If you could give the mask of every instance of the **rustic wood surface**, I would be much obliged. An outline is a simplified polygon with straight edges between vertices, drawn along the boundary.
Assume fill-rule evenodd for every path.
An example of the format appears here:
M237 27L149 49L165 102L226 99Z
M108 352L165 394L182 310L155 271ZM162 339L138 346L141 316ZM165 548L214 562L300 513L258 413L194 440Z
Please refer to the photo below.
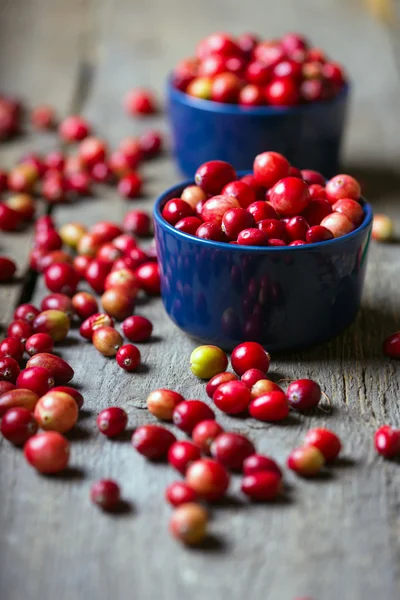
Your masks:
M205 398L204 385L189 373L188 358L195 344L170 323L157 298L137 309L154 322L154 343L141 344L144 366L138 374L127 374L81 341L75 330L59 350L76 370L76 382L86 398L79 426L69 435L72 445L71 467L64 476L39 477L8 442L0 441L0 597L5 600L138 599L217 599L288 600L307 595L316 600L393 600L400 595L400 505L399 464L378 459L371 444L374 429L385 422L400 426L398 365L380 356L382 337L399 328L399 248L395 245L372 246L362 310L355 324L333 342L311 351L274 357L273 370L278 377L315 377L333 402L311 417L293 417L289 426L268 425L222 416L224 426L247 433L261 451L272 454L282 464L310 427L324 424L338 432L344 443L343 458L322 477L306 482L288 473L286 497L272 505L250 506L241 499L235 477L230 500L213 509L210 540L202 549L184 549L169 536L167 526L170 510L163 500L164 487L177 477L167 466L150 464L132 450L129 440L109 442L96 431L95 416L102 407L119 404L128 411L130 428L152 420L144 409L147 392L157 387L172 387L189 398ZM135 85L151 86L161 94L165 73L182 56L189 53L197 40L213 30L257 30L269 37L290 30L303 31L346 66L355 85L344 158L344 170L357 174L376 209L391 214L400 226L399 192L400 188L399 58L394 31L368 15L361 0L284 0L280 2L205 0L198 4L181 0L133 2L127 0L5 0L0 7L0 89L23 96L32 104L49 101L63 115L75 110L83 113L114 146L124 135L137 133L153 125L167 130L162 116L133 122L120 107L123 93ZM88 225L103 218L118 221L133 204L121 201L113 189L101 188L97 195L72 206L58 207L54 214L58 224L80 220ZM118 515L104 515L91 505L87 494L94 479L112 475L121 483L126 506ZM145 166L146 196L134 206L150 209L155 196L180 178L168 155ZM58 147L56 136L29 133L0 147L1 166L9 166L25 150ZM25 299L32 289L22 276L16 285L0 288L0 322L5 327L21 294ZM32 231L0 236L0 249L16 258L24 275ZM38 280L31 299L38 304L46 291Z

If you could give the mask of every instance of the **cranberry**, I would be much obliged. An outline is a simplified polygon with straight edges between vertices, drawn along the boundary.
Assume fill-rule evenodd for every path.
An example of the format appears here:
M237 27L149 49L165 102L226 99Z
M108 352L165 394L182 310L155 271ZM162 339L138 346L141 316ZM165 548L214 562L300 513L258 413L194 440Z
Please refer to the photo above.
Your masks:
M279 239L286 240L287 234L286 226L284 222L276 219L263 219L258 224L259 229L266 235L268 240L273 239Z
M136 198L140 195L143 183L142 179L136 172L131 172L124 175L121 179L118 184L118 190L119 194L123 197L132 199Z
M286 243L286 242L280 239L276 239L272 238L270 240L269 238L267 245L269 246L273 246L277 247L278 246L280 247L288 245Z
M272 206L272 205L267 202L263 201L256 201L246 209L252 214L257 224L264 220L277 220L278 218L276 212Z
M303 446L292 451L289 456L287 462L288 468L305 477L313 476L319 473L324 465L325 461L323 454L321 453L319 449L313 446Z
M241 245L252 246L264 246L268 244L268 235L263 231L259 229L253 228L249 228L241 231L238 236L237 243Z
M79 410L83 405L84 403L84 399L82 395L82 394L75 389L71 387L67 386L57 386L53 388L52 387L52 392L62 392L72 397L76 403Z
M152 158L160 153L162 146L162 138L160 133L154 130L150 130L143 133L139 138L139 145L145 159L149 159Z
M323 76L329 81L339 87L343 85L345 78L341 66L336 63L331 62L327 62L323 64L322 71Z
M89 135L90 131L90 126L84 118L80 116L73 115L66 118L61 122L59 129L59 133L65 142L74 142L79 141L83 139Z
M296 240L292 242L288 245L291 246L300 246L307 245L305 244L307 243L302 240Z
M330 230L335 238L337 238L347 234L354 230L354 225L345 215L338 212L333 212L321 221L321 226L322 226Z
M283 420L289 416L289 404L286 395L281 391L272 391L264 394L253 399L249 406L249 412L252 417L262 421L274 422Z
M360 184L352 177L349 175L341 174L334 177L327 182L325 189L327 198L332 204L341 199L346 198L356 200L360 199L361 193Z
M101 326L93 330L92 342L96 349L102 354L107 357L111 357L115 356L122 345L123 341L121 335L113 327L105 326Z
M119 251L119 253L124 255L136 248L137 248L137 244L136 240L132 235L128 234L122 234L114 239L112 243L106 244L107 247L109 244ZM114 262L122 257L120 255L114 259ZM114 264L113 269L114 271Z
M80 331L80 335L86 339L92 340L93 334L96 329L104 326L109 327L113 327L114 321L110 316L103 313L96 313L87 319L81 324Z
M285 226L287 238L291 241L300 240L305 241L307 232L309 229L309 225L305 218L301 216L296 216L289 219Z
M251 454L244 460L243 465L243 471L244 475L252 475L261 472L273 472L281 478L282 476L282 472L280 468L274 460L266 456L261 455L257 454Z
M316 428L308 431L305 437L304 444L306 446L312 446L317 448L323 455L327 462L332 461L339 455L341 448L341 442L338 436L333 432L325 428Z
M212 55L208 56L200 63L198 73L200 77L213 77L216 75L226 72L226 58L222 56L217 54Z
M12 322L9 326L7 330L7 337L13 337L17 338L23 343L25 343L26 339L30 337L33 333L31 325L27 322L21 319L19 319Z
M130 174L132 170L136 168L139 161L137 156L128 155L119 150L115 150L111 155L108 162L108 166L114 176L118 178L122 178Z
M222 229L229 239L234 240L238 237L239 233L244 229L255 227L255 221L252 215L248 211L243 208L232 208L225 213L222 220Z
M38 471L45 474L50 474L60 472L66 468L69 460L69 442L60 433L53 431L49 431L34 435L27 441L24 447L24 454L27 461Z
M0 202L0 230L7 231L13 231L17 230L21 222L21 217L19 213L6 204Z
M75 292L80 279L78 274L75 270L74 267L66 263L60 263L58 264L54 264L48 267L45 272L45 282L48 289L53 292L58 293L62 293L68 295L73 295Z
M92 258L94 258L104 241L100 239L100 236L92 233L87 233L82 236L79 240L77 244L77 250L78 254Z
M208 37L201 41L196 50L196 54L198 58L203 59L210 55L216 54L224 56L230 56L239 54L240 51L237 44L232 37L225 33L221 32L210 34Z
M137 269L139 266L148 261L148 255L144 251L139 248L134 248L129 251L127 256L123 257L127 262L125 266L133 270ZM119 261L116 261L115 266Z
M144 290L147 294L152 295L160 295L160 280L159 267L157 263L153 262L146 262L140 266L136 269L135 273L137 277L140 288Z
M93 484L90 491L90 497L93 503L97 505L104 510L112 510L117 507L120 502L120 489L118 485L114 480L102 479Z
M0 344L0 359L9 357L12 358L18 362L21 361L24 351L24 344L18 338L12 337L6 337Z
M270 363L270 356L261 345L255 342L246 342L239 345L232 351L231 360L232 366L236 373L241 376L249 369L256 368L266 373L268 371Z
M228 414L238 414L244 412L247 408L251 400L251 396L250 391L246 384L240 381L230 381L221 384L214 393L213 400L216 406L222 411Z
M32 367L22 370L18 376L16 383L18 388L28 389L36 393L39 397L44 396L55 383L53 378L49 370L43 367Z
M258 86L263 86L267 84L271 79L271 70L269 66L257 60L254 60L247 65L245 75L246 80L251 84ZM264 96L263 103L266 101Z
M111 288L106 290L101 297L101 303L104 311L120 322L132 314L134 307L134 299L127 293L123 290L116 288Z
M229 486L230 478L228 473L223 465L218 462L211 459L200 459L189 466L186 475L186 483L201 497L209 501L216 501L223 497Z
M173 423L183 431L189 434L193 431L194 427L201 421L215 419L214 413L208 405L199 400L186 400L179 403L175 408L173 412Z
M18 213L23 221L29 221L33 220L36 210L35 203L30 195L26 194L18 194L10 197L5 201L7 205Z
M281 489L281 476L273 471L261 471L253 474L245 475L242 481L241 489L244 494L253 500L258 501L270 501L275 499L278 495Z
M244 182L252 188L256 195L256 200L263 200L265 196L265 187L258 182L255 177L254 174L249 174L242 177L240 181Z
M168 451L168 462L183 475L185 474L189 465L195 461L200 459L201 457L200 449L193 443L188 441L176 441L170 447Z
M362 222L364 218L364 212L361 206L357 201L350 199L341 199L332 205L332 209L334 212L338 212L344 215L352 222L355 227L358 227Z
M173 506L178 506L182 504L191 503L197 501L197 496L196 492L185 483L180 481L178 482L174 482L168 486L165 492L165 497L168 502Z
M25 348L27 352L30 356L40 353L51 353L54 347L54 341L51 336L45 333L36 333L28 338L25 344Z
M0 256L0 283L3 283L11 281L17 269L16 265L13 260L6 257Z
M193 502L182 504L176 508L170 519L169 528L174 537L188 545L195 545L200 543L205 538L207 531L208 516L206 510L201 506Z
M111 268L109 264L104 262L97 259L90 262L85 273L85 279L96 293L101 294L104 290L106 278L109 273Z
M400 454L400 430L394 429L388 425L384 425L378 429L375 433L374 440L374 444L376 449L378 453L382 455L386 458L392 458Z
M0 359L0 380L9 381L13 383L16 383L18 377L20 372L20 368L17 361L11 357L4 357Z
M48 153L43 159L43 163L46 170L56 170L62 172L64 168L65 163L65 159L64 154L60 151L56 150Z
M373 220L372 231L371 235L374 240L380 242L387 242L393 240L394 230L394 224L391 218L386 215L382 214L374 214Z
M33 331L36 333L46 333L50 335L55 342L62 341L66 336L70 327L70 319L65 313L59 310L47 310L40 313L35 319L33 323Z
M31 192L38 178L38 172L37 168L33 164L25 163L21 163L11 170L8 176L7 184L9 189L15 192Z
M325 180L324 176L320 173L316 171L312 170L301 170L301 175L303 179L309 186L315 184L317 184L324 187L325 185Z
M16 389L16 386L10 382L6 381L2 380L4 381L0 381L0 397L12 390ZM0 415L1 417L2 408L0 404Z
M326 198L321 197L313 198L313 196L306 208L302 213L302 216L306 219L307 223L312 227L320 224L322 220L332 212L332 207L330 203ZM309 190L311 194L311 186Z
M109 407L111 408L104 409L100 412L96 420L99 431L108 437L111 438L118 436L125 430L128 422L128 416L125 410L119 407Z
M175 228L186 233L190 235L195 235L202 222L198 217L191 216L180 219L175 225Z
M191 354L190 363L191 371L198 377L204 379L209 379L220 373L226 369L228 362L227 356L218 346L207 345L197 347Z
M64 294L58 293L54 293L44 297L41 303L41 311L54 310L63 312L71 318L74 314L74 310L71 298Z
M122 329L124 334L130 341L135 342L141 342L146 341L150 338L152 333L153 327L152 323L146 318L138 315L134 315L136 316L131 316L124 320L122 324Z
M123 231L120 226L114 223L106 221L99 221L90 229L90 233L95 235L99 240L101 244L112 241L117 237L123 233Z
M251 368L246 371L245 371L241 377L241 381L251 390L257 381L266 379L265 378L265 372L264 372L259 369L253 368Z
M138 348L132 344L127 344L120 347L116 355L116 359L119 366L123 369L129 372L133 371L137 368L140 363L141 356Z
M245 33L238 36L237 43L239 47L246 55L250 55L256 46L259 40L254 34L249 33Z
M52 129L55 124L56 118L54 109L50 106L46 105L40 105L32 109L30 117L33 126L38 129Z
M395 332L386 338L383 344L383 353L387 356L391 358L396 359L400 358L400 332Z
M302 65L298 62L289 59L285 59L276 64L273 70L273 77L279 79L289 77L296 81L301 80L302 76Z
M183 200L179 198L175 198L168 201L165 205L162 211L162 215L165 220L170 224L174 225L183 218L193 216L193 210L188 203Z
M198 168L195 175L195 182L200 188L208 194L214 195L219 194L225 185L237 179L236 171L234 169L229 163L223 161L216 160L205 163Z
M136 235L140 237L149 235L151 227L151 220L148 214L144 212L136 210L130 210L125 216L123 222L123 227L125 231L131 234Z
M233 197L237 199L241 208L246 209L247 208L256 201L256 195L254 190L247 184L243 181L239 180L237 181L233 181L224 186L222 190L221 194L225 196L229 196Z
M132 437L132 445L142 455L151 460L159 460L165 458L171 445L176 441L175 436L170 431L163 427L158 425L143 425L136 429Z
M147 398L147 407L150 412L160 420L172 421L174 410L178 404L185 400L181 394L171 390L162 388L152 391Z
M238 102L241 106L248 107L259 106L264 104L265 100L262 88L258 85L251 84L247 84L240 90L239 95Z
M226 72L217 75L212 79L211 94L211 99L216 102L233 103L237 102L241 86L240 78L235 74L230 72Z
M200 449L200 450L206 454L210 454L210 449L213 442L224 430L215 420L205 420L198 423L194 428L192 432L193 443L197 445Z
M83 320L98 312L98 304L96 298L91 294L87 292L79 292L73 296L72 300L72 304L77 315Z
M111 183L113 180L113 173L109 165L105 162L97 162L91 167L90 171L90 175L93 181L100 183Z
M49 370L56 384L62 384L66 383L72 379L74 375L74 371L70 365L63 359L51 353L38 353L29 359L26 365L27 368L36 367L43 367Z
M40 231L36 233L35 240L35 246L43 249L48 252L54 250L59 250L62 246L62 240L59 234L54 230L48 230L46 231Z
M49 204L56 204L64 202L66 199L67 186L66 181L64 177L61 173L48 171L44 179L42 184L41 191L42 196L46 199Z
M298 104L300 99L300 92L299 87L295 79L288 77L279 79L275 79L265 87L265 95L267 103L273 106L294 106Z
M326 241L333 239L333 234L330 230L325 227L321 225L315 225L308 230L306 234L306 239L307 243L316 243Z
M206 386L206 392L208 397L212 399L215 391L220 385L229 381L237 381L238 377L234 373L226 372L220 372L213 377L209 380Z
M196 185L187 186L183 191L181 195L181 199L188 203L194 210L198 204L202 201L206 201L207 197L206 193L199 187Z
M276 152L265 152L256 156L253 167L254 175L257 182L266 188L270 188L280 180L288 176L290 165L284 156Z
M16 407L8 410L1 419L1 433L6 439L15 445L22 445L32 436L37 433L38 426L31 412L25 408L21 407Z
M83 278L84 278L86 271L88 267L91 262L91 258L87 256L82 255L80 256L76 256L73 261L73 265L75 269L82 279Z
M221 433L214 441L211 446L211 454L216 460L227 468L233 470L241 470L243 465L243 461L249 456L255 452L254 446L245 436L235 433L228 432L224 433Z
M210 221L200 225L196 232L196 236L203 239L221 242L226 240L225 235L221 228L220 223L214 221Z
M93 137L88 137L79 144L78 155L82 160L85 165L90 168L94 165L105 160L107 152L107 148L105 142L99 138Z
M138 291L138 282L135 273L126 267L125 268L112 270L106 277L104 287L109 292L113 292L117 291L126 295L133 300L136 298ZM107 307L107 312L113 316L117 316L112 314L112 306L110 312Z
M78 407L73 397L63 392L54 392L53 390L39 398L34 410L34 416L38 424L42 429L56 431L60 433L64 433L70 430L76 424L78 416Z
M286 393L288 401L291 407L301 412L309 410L317 406L321 398L321 390L319 385L315 381L308 379L301 379L290 383Z
M142 88L133 89L126 94L124 98L124 106L127 113L133 116L138 115L143 115L152 114L156 112L156 105L154 97L150 91Z
M302 212L307 206L309 202L309 193L307 184L301 180L295 177L286 177L278 182L271 190L270 201L277 213L285 217L288 217L296 215Z
M201 218L205 221L214 221L218 223L218 224L222 223L223 218L226 212L234 208L239 208L239 204L236 198L228 196L214 196L205 202L202 209L201 214Z

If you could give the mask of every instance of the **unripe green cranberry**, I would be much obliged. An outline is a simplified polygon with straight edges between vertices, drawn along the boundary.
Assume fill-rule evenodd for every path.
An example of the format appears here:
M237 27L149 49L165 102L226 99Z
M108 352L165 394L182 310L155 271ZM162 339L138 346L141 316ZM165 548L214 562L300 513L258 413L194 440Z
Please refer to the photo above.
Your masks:
M202 379L209 379L213 377L217 374L225 371L228 364L228 360L226 354L221 349L216 346L210 345L204 345L196 348L192 353L190 359L190 363L191 371L198 377Z

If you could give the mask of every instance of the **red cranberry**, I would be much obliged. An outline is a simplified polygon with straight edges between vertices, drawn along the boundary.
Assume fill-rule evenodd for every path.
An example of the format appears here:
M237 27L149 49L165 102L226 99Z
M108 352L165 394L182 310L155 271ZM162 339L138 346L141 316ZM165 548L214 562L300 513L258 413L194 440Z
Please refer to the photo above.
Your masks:
M2 380L4 381L0 381L0 397L6 394L10 391L16 389L16 386L10 382L6 381ZM4 407L2 407L0 402L0 415L4 413ZM35 393L34 396L36 396Z
M17 269L16 264L10 259L6 257L0 257L0 282L2 283L11 281Z
M247 208L247 209L253 216L256 222L259 223L264 220L278 219L276 212L272 206L272 205L267 202L263 201L256 201Z
M249 228L241 231L238 236L237 243L241 245L252 246L264 246L268 244L268 235L263 231L259 229L253 228Z
M137 210L130 210L125 216L123 222L123 227L125 231L131 234L136 235L140 237L149 235L151 227L151 220L148 214L144 212Z
M168 486L165 492L165 497L170 504L175 507L180 505L189 503L196 502L197 498L197 494L190 486L183 482L174 482Z
M306 245L306 242L305 242L301 240L296 240L292 242L288 245L291 246L301 246Z
M21 361L24 351L24 344L18 338L14 337L6 337L0 344L0 358L5 358L9 357L12 358L18 362Z
M282 472L280 468L274 460L266 456L258 454L251 454L244 460L243 465L243 471L244 475L252 475L259 472L267 472L265 471L273 472L282 477Z
M213 400L216 406L222 411L228 414L238 414L244 412L247 408L251 400L251 394L249 389L246 384L240 381L236 381L232 380L221 384L214 393Z
M98 163L104 161L106 157L107 149L106 145L104 141L98 138L94 137L88 137L79 144L78 155L82 160L85 165L89 168Z
M305 241L307 232L309 229L309 225L305 218L301 216L296 216L289 219L285 226L287 238L291 241L300 240Z
M211 88L211 99L216 102L233 103L237 102L241 86L241 82L238 76L230 72L226 72L217 75L213 78Z
M229 487L230 479L229 475L223 465L216 461L209 459L200 459L189 466L186 475L186 483L201 497L209 501L215 501L221 499Z
M20 216L23 221L32 221L34 217L36 211L36 207L35 203L33 199L30 195L26 194L18 194L10 197L5 201L6 205L16 211Z
M162 389L153 390L149 395L147 399L147 407L150 413L161 420L172 421L174 410L178 404L184 400L183 396L177 392L172 390L161 388Z
M59 128L59 133L62 138L67 142L74 142L79 141L83 139L89 135L90 131L90 126L84 118L80 116L69 116L62 121Z
M87 292L79 292L73 296L72 300L72 304L77 315L83 320L98 312L98 304L96 298L91 294Z
M322 454L327 462L332 461L339 455L341 448L341 443L339 437L333 432L325 428L316 428L308 431L305 437L304 444L306 446L315 446Z
M93 335L95 330L102 327L112 327L114 324L114 320L110 316L103 313L98 313L93 315L87 319L81 324L80 329L80 335L86 339L92 340Z
M183 200L179 198L175 198L168 201L163 208L162 213L163 218L170 224L174 225L183 218L193 216L193 211L189 204Z
M73 295L75 292L80 279L78 274L75 270L74 267L66 263L61 263L52 265L46 269L45 276L45 282L48 289L53 292L58 293L63 293L69 295Z
M249 174L242 177L241 180L243 182L250 186L252 188L256 195L256 199L259 200L263 200L265 195L265 187L258 182L254 175L255 174Z
M287 77L292 78L297 81L301 80L302 76L302 65L298 62L289 59L285 59L276 64L273 70L273 76L278 79Z
M147 294L152 295L160 295L160 279L159 268L158 263L152 262L148 262L143 264L136 269L135 273L138 279L139 287L144 290Z
M74 315L74 310L71 298L64 294L60 293L54 293L44 297L41 303L41 311L54 310L60 311L65 313L70 317Z
M139 138L139 145L140 149L143 154L145 159L149 159L152 158L160 153L162 146L162 138L160 133L154 130L150 130L143 133Z
M55 431L47 431L33 436L27 441L24 447L24 454L27 461L36 469L40 472L46 474L50 474L59 472L65 469L69 460L69 441L62 435Z
M136 198L140 195L143 183L142 179L136 172L131 172L124 175L121 179L118 184L118 191L121 196L127 198Z
M192 432L192 439L194 443L199 447L202 452L206 454L210 454L210 449L213 442L224 430L215 420L205 420L198 423L194 428Z
M19 319L12 322L9 326L7 330L7 337L13 337L18 338L23 343L31 336L33 332L32 327L29 323L23 320Z
M75 389L71 387L67 386L57 386L53 388L52 387L52 392L62 392L65 394L67 394L72 397L75 401L77 405L78 409L79 409L83 406L84 402L84 398L83 398L82 394Z
M214 413L208 405L199 400L191 400L187 401L184 401L178 404L174 410L173 415L173 423L183 431L190 434L199 422L209 419L215 419Z
M37 423L31 412L27 409L22 407L16 407L8 410L1 419L1 433L7 440L16 445L22 445L31 437L36 434L38 427Z
M175 224L175 228L186 233L194 236L199 227L201 226L202 222L198 217L190 216L181 219Z
M153 327L152 323L146 318L138 315L134 315L129 317L123 321L122 326L122 330L124 334L130 341L135 342L140 342L147 341L150 337L152 333Z
M96 236L100 244L113 241L117 237L123 233L123 232L120 226L114 223L106 221L101 221L96 223L93 227L91 227L90 233Z
M239 345L232 351L231 360L232 366L236 373L241 376L249 369L256 368L266 373L268 371L270 363L270 356L261 345L255 342L246 342Z
M220 385L229 381L237 381L239 377L233 373L223 372L216 375L209 380L206 386L206 392L208 396L212 399L215 391Z
M248 211L243 208L232 208L226 212L223 216L222 221L222 229L229 239L236 240L240 232L245 229L254 228L256 224L253 216Z
M83 172L75 172L77 173L72 173L66 176L65 183L67 190L75 193L79 195L91 195L91 178L87 173Z
M274 106L294 106L298 104L300 99L300 91L297 83L293 78L285 77L287 78L275 79L265 87L265 96L268 104Z
M163 427L158 425L143 425L136 429L132 437L132 445L142 455L151 460L159 460L165 458L171 445L176 441L175 436L170 431Z
M302 179L301 172L301 170L296 167L291 166L289 170L289 171L288 175L292 177L297 177L301 179Z
M325 227L321 225L315 225L308 230L306 234L306 239L307 243L314 243L326 241L333 239L333 235L331 231Z
M18 306L14 312L14 320L21 319L31 324L35 318L40 312L34 305L27 303L26 304L22 304Z
M46 199L48 203L53 204L61 203L66 200L67 185L64 176L60 173L56 171L48 171L43 181L41 191L42 196Z
M197 185L207 193L213 195L219 194L225 185L237 179L236 171L234 169L229 163L223 161L215 160L214 161L206 162L197 169L195 176L195 181Z
M288 217L296 215L302 212L307 206L309 202L309 193L307 184L298 178L292 177L286 177L278 182L272 189L270 199L272 205L277 212L279 214L285 217Z
M123 369L129 372L134 371L140 363L141 356L138 348L132 344L126 344L120 347L116 355L116 359L119 366Z
M104 292L105 281L107 276L109 273L111 268L109 264L95 259L88 266L85 275L86 280L96 293L100 294Z
M38 129L51 129L54 127L56 119L54 110L51 106L45 105L40 105L32 109L30 117L33 126Z
M211 446L211 454L216 460L227 468L233 470L241 470L243 465L243 461L249 456L255 452L254 444L244 436L236 433L227 432L225 433L221 433L214 441Z
M114 178L112 170L106 162L97 162L91 167L90 171L90 175L93 181L100 183L111 183Z
M28 338L25 344L25 348L27 352L30 356L40 353L52 353L54 346L54 341L51 336L45 333L36 333Z
M288 417L289 411L289 406L287 398L283 392L277 391L272 391L256 398L249 404L249 412L252 417L262 421L269 421L271 422L280 421Z
M47 251L47 252L61 249L62 245L62 240L59 234L54 230L50 229L45 231L39 231L35 236L35 246L43 249Z
M257 156L256 156L253 167L254 175L258 183L266 188L270 188L280 180L288 176L290 164L284 156L276 152L265 152Z
M325 78L336 86L340 87L344 84L345 78L342 67L338 64L333 62L326 62L322 68L322 73Z
M362 222L364 218L364 214L363 210L361 206L357 201L350 199L341 199L332 205L332 209L334 212L338 212L342 214L348 218L352 222L355 227L358 227Z
M321 390L319 385L315 381L308 379L302 379L291 382L286 393L288 401L292 408L294 408L299 411L306 411L317 406L321 398Z
M241 377L241 381L251 390L251 389L257 381L266 379L265 378L265 372L260 370L260 369L255 368L251 368L246 371L245 371Z
M90 491L90 497L93 503L97 505L104 510L113 510L120 502L120 489L117 483L112 480L102 479L93 484Z
M245 209L247 208L256 201L256 195L254 190L247 184L241 180L233 181L224 186L221 193L223 195L229 196L233 197L237 199L241 208Z
M121 407L111 407L101 411L98 416L96 421L100 432L110 438L115 437L122 433L126 428L128 421L128 415Z
M239 207L239 204L235 197L224 196L220 195L221 196L215 196L206 201L203 206L201 212L201 218L205 221L213 221L218 223L218 224L222 223L222 220L225 213L230 209Z
M10 207L4 203L0 203L0 230L7 231L15 231L19 226L21 222L21 217L18 212Z
M257 37L253 34L249 33L245 33L238 36L237 43L239 47L246 55L250 55L256 46L259 41Z
M252 500L257 501L270 501L275 499L278 495L281 489L281 476L273 471L261 471L243 477L241 488L242 492Z
M259 222L258 226L261 231L267 235L267 239L279 239L286 240L287 236L286 226L284 222L276 219L264 219Z
M337 238L347 234L354 230L354 225L345 215L338 212L333 212L321 221L321 226L325 227L330 230L335 238Z
M195 461L200 459L201 457L200 449L193 443L188 441L176 441L170 447L168 451L168 462L183 475L185 474L189 465Z
M87 268L91 262L91 258L87 256L81 255L82 256L77 256L74 258L73 265L78 274L83 278L84 278Z
M20 372L17 379L16 384L18 388L28 389L36 393L40 397L44 396L54 385L54 379L49 370L43 367L30 367Z
M251 84L246 84L240 91L239 95L238 102L241 106L248 107L259 106L264 104L265 102L264 94L260 86Z
M65 164L65 159L64 154L60 151L52 151L45 156L43 160L44 167L48 170L54 170L62 172Z
M322 197L323 198L312 198L309 203L305 210L303 211L302 215L306 220L311 227L315 226L320 224L322 220L332 212L332 207L330 203L327 199ZM311 188L309 188L309 189L311 193Z
M272 74L269 66L257 60L254 60L247 65L245 76L247 81L251 84L259 86L265 86L271 79ZM265 96L264 101L265 103Z
M374 440L374 444L376 449L378 453L382 455L386 458L392 458L400 454L400 430L394 429L388 425L384 425L378 429L375 433Z
M220 223L215 221L209 221L200 225L196 232L196 236L202 239L216 241L221 242L226 240L224 232L222 231Z
M346 198L357 200L361 197L361 191L360 184L352 177L349 175L341 174L334 177L328 181L325 187L327 198L332 204L341 199Z
M11 357L4 357L0 359L0 380L11 381L9 382L15 383L20 372L20 368L17 361Z
M400 358L400 332L395 332L386 338L383 344L383 353L387 356L391 358L396 359Z
M156 105L154 97L150 91L142 88L137 88L130 91L125 95L124 100L124 106L127 113L133 116L138 115L143 115L152 114L156 112Z
M280 239L276 239L272 238L268 240L268 246L273 246L277 247L278 246L280 247L288 245L286 243L286 242Z
M301 170L301 175L304 181L309 185L317 184L324 187L325 185L325 180L324 176L320 173L316 171L310 170Z

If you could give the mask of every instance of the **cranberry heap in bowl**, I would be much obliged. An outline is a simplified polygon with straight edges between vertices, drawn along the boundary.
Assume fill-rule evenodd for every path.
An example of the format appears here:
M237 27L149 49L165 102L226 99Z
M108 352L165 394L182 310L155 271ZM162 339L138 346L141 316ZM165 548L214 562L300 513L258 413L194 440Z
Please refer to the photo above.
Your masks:
M261 40L253 35L245 34L237 38L223 33L215 33L198 43L195 57L182 60L175 68L169 78L167 88L169 113L172 129L175 155L180 168L187 176L192 177L198 165L212 158L228 161L237 169L250 169L255 155L260 153L267 147L282 153L294 164L300 167L318 170L329 176L337 173L342 134L344 126L349 87L342 67L338 63L330 61L322 50L314 47L300 34L287 34L279 40Z
M250 173L237 172L227 163L212 160L197 169L195 181L186 181L168 190L157 200L154 211L155 232L160 269L162 298L168 315L184 331L195 338L229 349L244 341L258 341L274 351L302 348L332 339L351 323L359 308L365 273L372 220L372 209L360 196L360 186L355 179L347 175L338 175L326 182L321 174L309 170L301 171L291 166L283 156L273 152L265 152L254 159L254 171Z

